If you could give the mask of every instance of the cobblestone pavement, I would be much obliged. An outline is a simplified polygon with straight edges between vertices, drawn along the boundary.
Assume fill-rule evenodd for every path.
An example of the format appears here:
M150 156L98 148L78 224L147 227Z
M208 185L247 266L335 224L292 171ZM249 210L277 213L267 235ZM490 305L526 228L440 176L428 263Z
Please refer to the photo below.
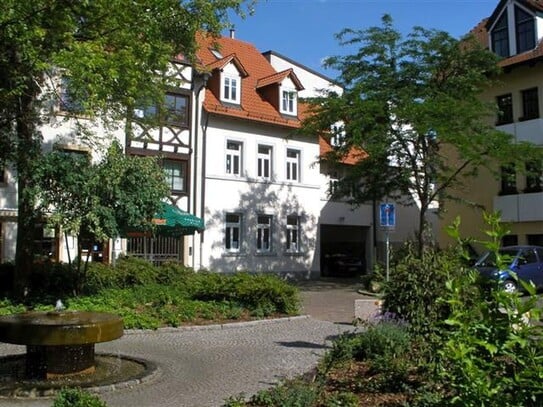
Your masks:
M97 352L117 353L148 360L158 365L158 372L148 381L130 388L122 388L102 393L100 397L106 401L110 407L190 407L221 406L226 398L244 393L250 395L277 382L282 378L295 376L311 369L330 345L330 340L348 330L355 329L349 323L354 313L354 288L348 285L335 285L318 288L307 286L301 287L304 304L303 312L311 315L285 319L193 328L167 329L155 331L129 331L120 340L96 345ZM0 399L0 406L51 407L52 399L20 400ZM24 351L24 347L0 344L0 356Z

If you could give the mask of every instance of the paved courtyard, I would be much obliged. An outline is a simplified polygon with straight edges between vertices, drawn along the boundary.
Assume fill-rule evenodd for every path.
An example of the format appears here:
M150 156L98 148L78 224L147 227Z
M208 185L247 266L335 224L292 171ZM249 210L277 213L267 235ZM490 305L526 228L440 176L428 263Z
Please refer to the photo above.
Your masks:
M129 331L119 340L97 345L97 352L116 353L145 359L155 363L159 367L152 379L131 388L122 388L102 393L101 397L112 407L136 406L141 407L190 407L221 406L225 398L243 393L250 395L275 383L282 378L294 376L311 370L329 346L332 339L345 331L354 329L350 323L354 315L354 298L360 298L351 282L301 286L304 305L303 316L287 319L191 328L167 329L155 331ZM51 407L51 399L20 400L0 399L0 406ZM24 351L24 347L0 344L0 356Z

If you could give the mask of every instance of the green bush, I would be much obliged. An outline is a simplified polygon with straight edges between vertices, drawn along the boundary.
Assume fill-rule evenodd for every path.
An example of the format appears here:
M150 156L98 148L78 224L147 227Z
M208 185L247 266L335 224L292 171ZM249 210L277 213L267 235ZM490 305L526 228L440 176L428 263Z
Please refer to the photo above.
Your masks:
M65 388L60 391L54 399L52 407L107 407L106 403L98 398L98 397L87 392L76 388Z
M452 278L467 274L459 258L454 251L439 251L431 249L426 250L421 257L417 256L414 249L411 245L407 245L402 252L402 256L393 265L390 271L389 280L385 285L383 296L383 310L396 314L408 321L411 331L421 336L429 336L436 330L439 323L448 316L450 311L447 303L436 301L441 297L446 296L445 282Z
M334 393L328 396L325 400L323 404L324 407L359 407L359 400L355 393L347 392L337 392L339 393Z
M253 275L246 273L226 274L210 273L197 273L191 278L190 291L192 298L204 301L224 301L236 303L252 311L252 314L261 317L269 316L275 313L294 314L298 312L300 302L298 289L274 275Z
M543 331L539 322L541 311L534 287L526 286L528 294L524 299L515 294L507 293L500 289L488 290L480 284L478 273L473 271L463 276L454 276L445 285L447 292L440 300L448 305L450 313L444 320L435 344L436 358L435 365L440 385L447 396L447 404L453 406L482 406L533 407L543 405ZM501 222L498 215L486 215L485 219L490 228L485 232L490 239L485 245L488 249L497 251L503 236L508 233ZM466 301L467 294L472 298L474 289L477 290L476 297L478 301ZM458 222L451 231L452 236L458 238Z
M302 380L295 380L280 384L277 386L259 392L251 398L250 402L254 405L265 407L275 407L279 406L284 407L309 407L314 406L318 399L321 391L321 389L315 384L308 383Z

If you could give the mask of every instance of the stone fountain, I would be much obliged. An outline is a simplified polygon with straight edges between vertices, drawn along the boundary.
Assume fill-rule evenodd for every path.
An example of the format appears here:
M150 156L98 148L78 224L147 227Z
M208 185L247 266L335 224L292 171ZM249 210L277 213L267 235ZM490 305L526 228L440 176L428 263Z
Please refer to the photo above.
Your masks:
M64 310L59 300L54 311L46 312L26 312L12 315L0 316L0 342L22 345L26 345L26 378L48 380L73 375L92 374L95 369L95 343L105 342L120 338L123 334L123 322L120 317L109 313L76 311Z

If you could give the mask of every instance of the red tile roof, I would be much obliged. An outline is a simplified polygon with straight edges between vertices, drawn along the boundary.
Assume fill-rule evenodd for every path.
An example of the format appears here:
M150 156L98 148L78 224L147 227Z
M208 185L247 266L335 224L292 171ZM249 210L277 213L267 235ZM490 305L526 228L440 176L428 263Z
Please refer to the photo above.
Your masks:
M300 120L305 109L299 105L298 117L282 115L257 89L262 86L263 81L269 84L274 83L278 77L284 78L290 75L295 77L294 72L285 71L278 73L264 56L251 44L237 39L226 37L215 38L199 34L197 38L199 48L197 56L203 66L201 69L211 71L213 75L218 75L226 59L235 56L236 61L243 67L247 74L242 80L241 89L241 102L239 106L221 103L219 96L215 94L208 88L205 96L204 109L210 113L261 122L293 128L300 128ZM221 54L229 56L219 60L210 50L217 49Z
M368 156L367 152L361 149L357 148L352 148L345 156L340 159L343 164L353 165L360 161ZM329 141L323 137L319 137L319 142L320 152L321 158L324 158L334 150Z
M272 84L278 84L282 82L285 78L290 77L293 82L298 90L303 90L304 88L300 81L299 81L292 68L273 74L265 78L262 78L258 80L256 85L257 89L265 87Z
M292 128L300 128L302 119L308 114L308 106L303 103L298 102L298 117L290 117L282 114L258 91L270 85L277 84L289 76L299 91L305 89L292 69L277 72L266 58L250 43L227 37L214 38L207 36L199 35L197 39L199 46L197 56L201 65L198 70L212 72L212 75L219 75L220 70L232 60L241 72L243 77L241 87L241 106L221 103L220 98L207 87L205 96L204 108L207 112L220 115L282 126ZM353 165L368 154L362 150L353 150L342 159L342 163ZM333 150L329 143L323 138L319 136L320 155L325 155ZM228 55L220 59L210 50L217 49L221 55Z

